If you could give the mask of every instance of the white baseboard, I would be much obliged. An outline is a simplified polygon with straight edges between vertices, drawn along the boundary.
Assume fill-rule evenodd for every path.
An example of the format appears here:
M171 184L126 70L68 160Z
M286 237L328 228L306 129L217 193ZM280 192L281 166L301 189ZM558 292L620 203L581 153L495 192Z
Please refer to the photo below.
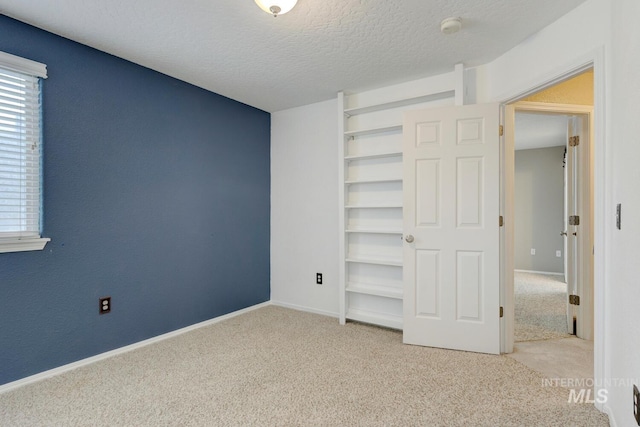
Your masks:
M337 313L321 310L316 309L308 307L297 305L275 300L271 300L271 304L277 306L310 313L322 315L334 318L339 318L339 314Z
M530 270L514 269L515 272L529 273L540 274L551 275L560 276L564 276L564 273L551 272L539 271Z
M204 327L209 326L263 307L271 305L270 301L259 304L189 326L132 344L103 353L68 364L30 376L2 385L0 385L0 393L4 393L26 385L59 375L66 372L107 359L111 357L135 350L148 345L152 344Z
M607 415L609 419L609 423L611 427L617 427L617 424L612 410L610 406L605 404L602 408L601 411Z

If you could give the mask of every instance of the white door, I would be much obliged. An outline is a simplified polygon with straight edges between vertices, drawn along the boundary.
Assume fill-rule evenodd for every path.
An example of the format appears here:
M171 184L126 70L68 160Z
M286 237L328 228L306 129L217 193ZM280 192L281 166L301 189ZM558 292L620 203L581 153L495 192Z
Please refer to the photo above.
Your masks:
M586 116L575 116L569 118L568 127L569 143L567 149L567 205L568 209L566 221L567 225L566 245L567 249L567 288L569 294L580 298L570 305L568 297L567 312L570 333L573 333L573 321L576 320L576 334L579 338L592 339L591 316L588 315L592 305L591 292L592 286L593 250L591 242L591 196L589 146L589 124Z
M486 104L405 112L403 132L403 161L404 297L403 339L404 343L495 354L500 353L499 282L499 176L500 170L499 145L499 104Z
M568 333L575 334L574 323L578 314L575 305L570 303L570 296L577 295L578 259L578 251L577 226L571 224L570 218L575 215L578 215L578 206L577 199L578 191L577 187L578 181L578 152L577 147L572 145L572 141L575 136L579 136L576 117L570 117L568 121L568 137L566 161L566 172L567 180L565 224L565 241L567 292L567 317Z

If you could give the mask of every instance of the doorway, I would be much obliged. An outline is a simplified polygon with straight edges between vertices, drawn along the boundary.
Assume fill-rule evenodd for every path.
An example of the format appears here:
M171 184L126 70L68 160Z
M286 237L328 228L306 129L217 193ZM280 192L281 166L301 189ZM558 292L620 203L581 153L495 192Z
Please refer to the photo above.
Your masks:
M516 110L515 117L515 215L514 219L515 231L515 266L514 279L515 313L514 339L516 343L568 337L573 331L573 319L567 316L568 287L567 266L567 245L568 241L565 222L568 205L567 143L569 115Z
M514 206L515 239L513 247L514 276L512 280L515 305L514 316L514 352L511 356L548 376L570 378L594 378L593 327L593 269L594 265L593 226L593 71L589 70L512 105L514 110ZM570 104L578 98L580 103Z

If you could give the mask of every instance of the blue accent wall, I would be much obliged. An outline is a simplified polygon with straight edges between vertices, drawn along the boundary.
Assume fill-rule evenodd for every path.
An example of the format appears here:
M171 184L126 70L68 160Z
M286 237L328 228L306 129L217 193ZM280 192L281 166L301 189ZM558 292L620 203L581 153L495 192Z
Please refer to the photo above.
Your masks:
M0 50L47 64L49 78L43 82L44 130L44 236L52 238L43 251L0 254L0 385L15 380L269 300L270 146L270 114L9 18L0 15ZM112 296L112 313L99 315L98 298Z

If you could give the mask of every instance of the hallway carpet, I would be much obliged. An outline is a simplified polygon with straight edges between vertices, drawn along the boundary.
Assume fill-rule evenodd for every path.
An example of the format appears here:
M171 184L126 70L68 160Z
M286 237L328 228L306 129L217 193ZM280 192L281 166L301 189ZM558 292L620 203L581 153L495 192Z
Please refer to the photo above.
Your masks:
M561 276L521 272L515 272L514 286L515 290L515 342L555 339L569 337L566 314L567 300L566 284L562 280Z
M400 332L354 323L340 326L337 319L269 306L36 383L0 395L0 425L5 426L585 426L607 426L609 420L591 404L568 403L568 390L557 387L544 387L541 375L508 357L403 345Z

